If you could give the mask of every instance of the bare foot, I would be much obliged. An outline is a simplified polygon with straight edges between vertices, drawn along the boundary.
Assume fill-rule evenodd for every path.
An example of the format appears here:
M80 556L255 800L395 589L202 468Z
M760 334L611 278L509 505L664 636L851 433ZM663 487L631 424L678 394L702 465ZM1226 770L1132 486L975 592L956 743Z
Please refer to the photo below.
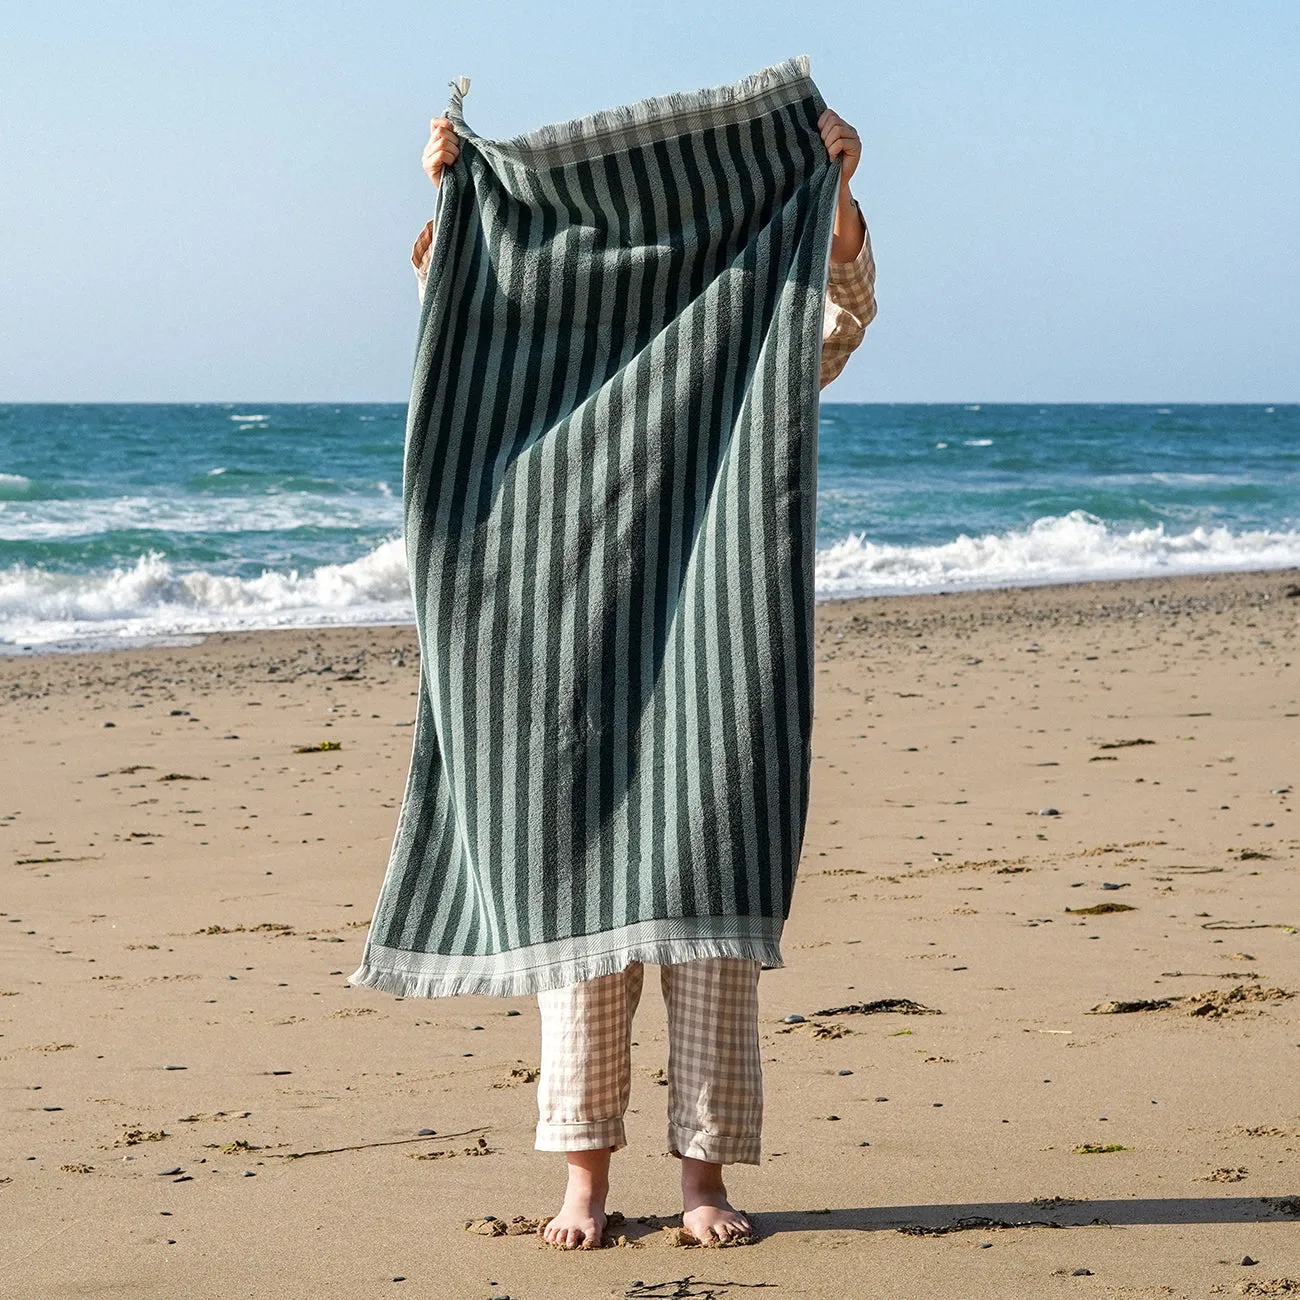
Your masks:
M541 1225L538 1233L549 1243L567 1249L592 1249L601 1247L607 1219L605 1210L611 1149L567 1153L568 1179L564 1200L559 1212Z
M752 1225L743 1213L733 1208L727 1199L721 1165L690 1158L682 1158L683 1227L703 1246L753 1235Z

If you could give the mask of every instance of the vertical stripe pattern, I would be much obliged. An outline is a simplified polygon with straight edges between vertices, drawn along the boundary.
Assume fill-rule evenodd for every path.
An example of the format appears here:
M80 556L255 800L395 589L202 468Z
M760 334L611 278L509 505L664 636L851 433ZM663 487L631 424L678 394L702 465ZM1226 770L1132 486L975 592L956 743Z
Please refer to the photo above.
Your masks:
M815 129L824 104L800 57L731 86L644 101L500 142L477 136L464 122L457 82L448 111L462 142L459 160L444 173L409 408L404 471L405 538L422 659L412 757L396 835L356 983L416 996L545 992L629 966L732 956L778 967L807 812L813 699L812 620L817 418L823 302L839 172Z

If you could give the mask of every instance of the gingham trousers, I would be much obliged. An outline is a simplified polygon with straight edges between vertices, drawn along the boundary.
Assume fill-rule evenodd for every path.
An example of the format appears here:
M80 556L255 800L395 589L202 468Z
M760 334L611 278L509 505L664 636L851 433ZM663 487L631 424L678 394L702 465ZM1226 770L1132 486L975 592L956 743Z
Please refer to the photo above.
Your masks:
M757 1020L758 961L735 958L712 958L660 966L668 1025L668 1149L672 1154L718 1163L759 1164L762 1111L762 1082ZM572 1151L626 1146L624 1117L630 1094L632 1021L643 986L643 964L636 960L621 971L538 995L543 1032L538 1098L539 1112L535 1146L537 1150Z

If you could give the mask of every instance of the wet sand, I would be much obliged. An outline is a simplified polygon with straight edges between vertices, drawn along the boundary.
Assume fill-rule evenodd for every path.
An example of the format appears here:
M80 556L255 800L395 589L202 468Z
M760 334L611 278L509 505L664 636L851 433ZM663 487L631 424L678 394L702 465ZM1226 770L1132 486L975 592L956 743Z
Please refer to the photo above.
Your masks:
M196 646L0 661L0 865L0 1090L0 1296L554 1298L715 1294L832 1297L1300 1295L1300 818L1300 570L831 602L819 606L814 787L784 968L761 978L766 1110L764 1165L732 1171L732 1193L763 1234L755 1245L705 1252L675 1244L676 1162L664 1154L663 1007L649 995L638 1013L629 1148L614 1158L615 1247L574 1255L467 1221L542 1217L558 1207L563 1158L532 1151L538 1025L532 1000L407 1001L349 987L391 840L410 748L418 653L410 627L217 635ZM714 1288L650 1287L692 1274Z

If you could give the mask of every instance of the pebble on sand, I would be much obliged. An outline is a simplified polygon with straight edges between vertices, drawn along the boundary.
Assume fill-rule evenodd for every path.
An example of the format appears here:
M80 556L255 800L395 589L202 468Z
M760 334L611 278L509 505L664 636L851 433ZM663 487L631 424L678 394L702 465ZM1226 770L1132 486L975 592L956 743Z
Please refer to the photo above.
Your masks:
M806 1017L797 1013L791 1013L784 1017L783 1022L789 1024L793 1024L806 1023Z

